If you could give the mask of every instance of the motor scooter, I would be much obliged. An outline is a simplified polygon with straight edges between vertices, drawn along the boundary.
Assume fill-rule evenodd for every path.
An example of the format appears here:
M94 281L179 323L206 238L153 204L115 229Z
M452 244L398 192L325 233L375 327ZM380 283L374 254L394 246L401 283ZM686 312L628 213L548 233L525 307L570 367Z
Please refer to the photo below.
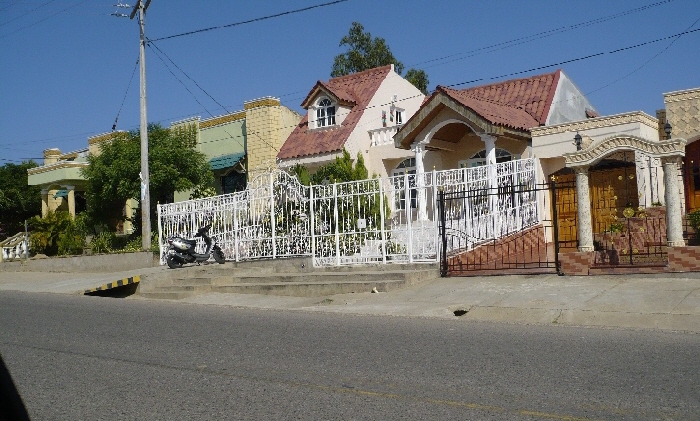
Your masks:
M169 268L174 269L182 267L183 264L191 263L195 263L199 264L206 261L211 257L219 264L225 263L225 257L215 238L210 238L208 234L211 224L198 229L194 239L188 239L178 236L172 237L168 239L169 247L166 256L166 262ZM204 253L196 253L195 250L198 237L202 237L206 245L206 249Z

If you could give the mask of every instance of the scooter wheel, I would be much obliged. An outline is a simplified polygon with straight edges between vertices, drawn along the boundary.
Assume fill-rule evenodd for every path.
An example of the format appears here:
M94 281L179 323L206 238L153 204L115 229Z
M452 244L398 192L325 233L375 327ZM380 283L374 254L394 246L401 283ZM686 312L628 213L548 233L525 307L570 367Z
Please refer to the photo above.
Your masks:
M166 259L166 262L169 268L172 269L181 268L183 263L169 255Z
M220 264L224 264L225 262L225 257L222 250L218 249L213 251L213 256L215 261Z

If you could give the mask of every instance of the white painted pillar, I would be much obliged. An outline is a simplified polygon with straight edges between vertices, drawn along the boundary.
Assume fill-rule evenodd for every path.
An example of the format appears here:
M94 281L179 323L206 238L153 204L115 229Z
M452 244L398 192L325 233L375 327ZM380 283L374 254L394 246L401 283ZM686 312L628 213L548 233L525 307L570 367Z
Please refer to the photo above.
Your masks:
M487 165L494 164L496 163L496 150L495 145L496 137L492 135L486 134L479 134L480 138L484 141L485 145Z
M669 247L681 247L685 246L682 231L682 218L681 207L678 183L678 169L679 157L672 157L662 158L662 162L664 173L665 194L667 234L667 243Z
M573 168L576 175L577 206L578 251L582 252L590 252L594 251L592 222L591 209L590 204L588 166L582 166Z
M487 231L492 231L492 238L499 238L501 234L500 223L500 209L498 209L498 188L496 166L496 151L495 145L496 137L488 134L479 134L480 138L484 141L486 154L486 164L488 168L488 174L489 182L488 186L489 210L490 220L488 224Z
M424 176L424 167L423 158L424 146L420 143L413 146L413 152L415 153L416 169L416 173L417 205L417 221L423 221L427 220L425 187Z

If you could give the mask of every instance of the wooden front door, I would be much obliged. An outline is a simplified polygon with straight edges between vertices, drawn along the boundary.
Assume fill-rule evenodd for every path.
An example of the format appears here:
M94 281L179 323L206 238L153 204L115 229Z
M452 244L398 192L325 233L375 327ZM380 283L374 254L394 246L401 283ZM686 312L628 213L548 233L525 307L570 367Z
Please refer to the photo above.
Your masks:
M590 191L593 233L602 233L611 229L623 215L624 209L630 207L636 210L639 204L635 166L630 167L614 168L596 170L590 171Z
M557 224L558 240L561 248L577 248L577 198L576 191L575 174L564 173L553 176L556 184L556 202Z
M683 177L686 203L686 211L691 211L700 208L700 141L696 141L686 146L686 154L683 159L684 163L684 173Z

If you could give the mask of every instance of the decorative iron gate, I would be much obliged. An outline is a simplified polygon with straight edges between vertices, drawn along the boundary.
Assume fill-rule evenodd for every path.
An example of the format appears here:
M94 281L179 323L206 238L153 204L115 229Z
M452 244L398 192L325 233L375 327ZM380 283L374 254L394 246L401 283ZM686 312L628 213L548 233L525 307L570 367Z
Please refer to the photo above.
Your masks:
M262 174L251 181L245 191L202 199L159 205L159 242L162 262L167 246L167 239L174 235L186 235L205 225L212 224L211 235L216 237L227 259L237 261L264 258L280 258L298 256L311 256L315 266L404 262L436 262L438 258L438 188L447 191L483 191L491 188L496 194L491 196L482 193L470 199L464 215L470 215L469 234L477 243L506 236L530 226L538 219L536 194L525 190L514 192L512 185L533 186L536 178L534 159L529 158L480 167L438 171L323 185L302 186L294 176L278 170ZM202 241L197 247L205 248Z
M548 213L543 207L543 203L552 203L549 198L554 193L551 186L546 184L535 184L534 180L525 184L507 184L493 188L453 191L441 191L438 197L441 247L440 264L442 276L462 276L477 275L486 271L504 273L525 273L556 272L558 267L558 244L555 240L558 236L556 224L551 223L556 219L556 206ZM480 223L484 216L488 216L491 208L487 204L494 201L504 204L497 215L491 215L486 225ZM528 203L528 207L516 206L520 203Z

